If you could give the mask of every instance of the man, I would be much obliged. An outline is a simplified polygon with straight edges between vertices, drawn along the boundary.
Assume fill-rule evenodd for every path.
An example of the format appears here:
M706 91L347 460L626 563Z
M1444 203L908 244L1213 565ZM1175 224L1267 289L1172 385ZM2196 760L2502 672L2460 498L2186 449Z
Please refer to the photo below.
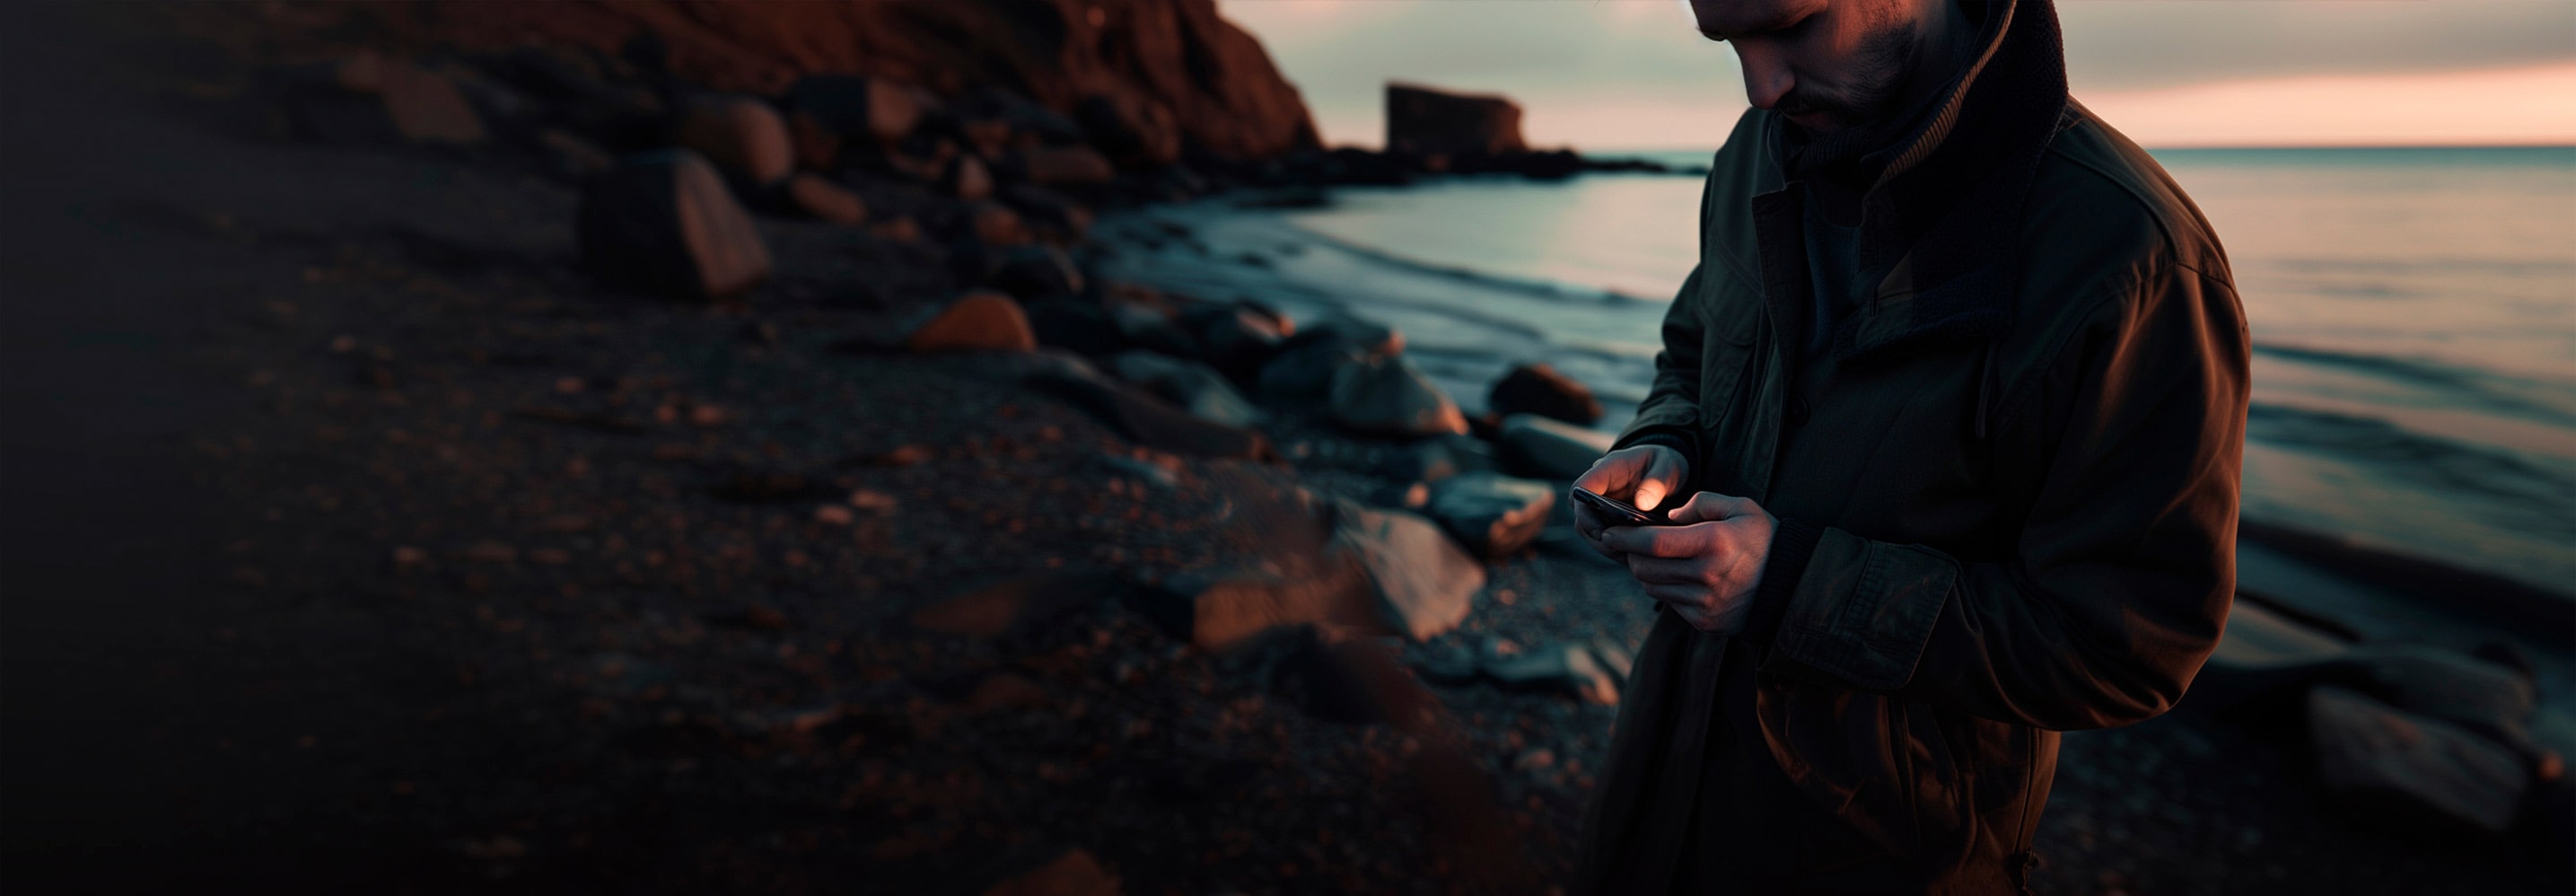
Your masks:
M2061 731L2135 723L2170 709L2214 646L2232 596L2238 478L2248 394L2248 337L2221 247L2194 205L2146 154L2067 96L2055 11L2043 0L1692 0L1701 31L1736 48L1752 104L1714 159L1701 207L1702 258L1665 317L1655 383L1633 422L1577 485L1670 514L1670 526L1611 526L1582 508L1577 529L1637 577L1658 614L1636 663L1583 839L1578 885L1593 892L2024 891Z

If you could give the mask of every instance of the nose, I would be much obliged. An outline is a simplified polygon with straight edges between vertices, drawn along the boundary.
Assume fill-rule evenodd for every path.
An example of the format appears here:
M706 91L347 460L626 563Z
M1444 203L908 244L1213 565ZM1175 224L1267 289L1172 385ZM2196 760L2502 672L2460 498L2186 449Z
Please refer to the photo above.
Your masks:
M1739 39L1731 42L1740 62L1748 100L1753 106L1767 110L1773 108L1795 85L1795 81L1781 53L1767 41Z

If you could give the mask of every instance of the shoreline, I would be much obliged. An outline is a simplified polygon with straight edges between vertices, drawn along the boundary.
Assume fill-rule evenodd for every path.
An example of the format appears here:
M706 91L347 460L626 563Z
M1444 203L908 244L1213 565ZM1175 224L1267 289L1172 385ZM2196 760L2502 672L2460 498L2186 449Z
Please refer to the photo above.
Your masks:
M75 424L67 437L117 443L117 468L90 470L29 515L94 522L117 541L53 532L68 565L36 595L46 627L7 627L12 699L9 855L28 876L108 887L200 881L206 868L298 889L898 890L972 894L1015 883L1121 892L1547 892L1567 874L1572 838L1615 717L1616 669L1581 674L1500 661L1632 652L1653 616L1624 574L1546 518L1535 541L1487 560L1454 628L1426 637L1392 636L1374 604L1351 626L1295 587L1345 585L1316 547L1345 522L1334 498L1398 509L1431 474L1422 445L1443 443L1452 468L1504 460L1486 433L1418 441L1347 433L1309 400L1267 403L1252 446L1176 421L1173 408L1064 382L1119 370L1110 352L903 349L921 317L1003 277L938 239L936 188L885 176L853 184L877 213L917 224L883 231L760 211L751 222L775 259L774 279L745 298L709 303L647 297L579 270L576 184L514 157L245 138L175 78L142 95L83 78L10 129L29 208L21 251L84 262L49 280L45 337L86 350L61 369L139 415L186 395L205 410L138 440ZM2323 888L2493 892L2546 887L2556 872L2512 839L2435 842L2352 830L2310 799L2294 746L2191 707L2139 727L2071 736L2043 836L2042 885L2066 891L2175 891L2244 879ZM1093 299L1175 324L1262 281L1200 268L1209 289L1129 290L1120 265L1157 257L1113 215L1076 256ZM1206 599L1210 575L1304 614L1292 624L1218 648L1174 621L1175 598ZM1475 406L1497 362L1400 349ZM4 63L16 75L75 72L113 56L60 49ZM1050 337L1136 338L1077 315ZM1348 297L1323 290L1297 298L1320 316ZM173 544L152 568L121 549Z

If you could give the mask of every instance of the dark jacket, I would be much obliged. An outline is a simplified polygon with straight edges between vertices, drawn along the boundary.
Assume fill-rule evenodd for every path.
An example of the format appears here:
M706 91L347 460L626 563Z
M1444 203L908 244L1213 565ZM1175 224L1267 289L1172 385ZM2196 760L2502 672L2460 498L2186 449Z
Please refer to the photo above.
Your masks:
M1696 853L1735 848L1690 819L1691 805L1767 812L1759 793L1700 795L1704 788L1771 779L1831 829L1814 866L1875 862L1936 893L2019 889L2063 730L2132 724L2170 709L2216 643L2232 594L2240 461L2248 398L2248 336L2225 258L2205 219L2149 155L2067 97L2055 13L2045 0L2000 0L1976 10L1985 28L1976 61L1908 138L1886 151L1884 174L1866 195L1858 267L1873 296L1842 318L1826 347L1801 360L1810 296L1801 225L1803 184L1782 178L1774 114L1749 110L1714 159L1701 206L1702 258L1665 317L1655 384L1617 446L1658 443L1681 449L1692 463L1687 488L1751 497L1781 520L1747 629L1735 638L1699 632L1662 606L1638 658L1582 840L1578 885L1592 892L1663 891ZM1740 727L1721 719L1721 706L1744 706Z

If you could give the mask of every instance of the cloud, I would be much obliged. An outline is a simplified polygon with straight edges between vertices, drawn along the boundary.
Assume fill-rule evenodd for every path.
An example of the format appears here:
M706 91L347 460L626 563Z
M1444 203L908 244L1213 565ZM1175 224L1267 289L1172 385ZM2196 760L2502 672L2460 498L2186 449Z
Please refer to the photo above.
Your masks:
M1732 50L1699 37L1681 0L1221 0L1221 13L1257 34L1308 101L1328 142L1376 146L1382 139L1382 89L1390 79L1510 96L1525 108L1527 137L1535 144L1617 148L1702 145L1722 135L1745 100ZM2080 97L2125 98L2199 86L2337 75L2410 76L2576 62L2576 0L2270 0L2060 0L2073 88ZM2182 106L2148 106L2176 135L2207 136L2207 123L2191 123ZM2478 125L2451 140L2476 142L2515 128ZM2160 125L2129 130L2141 142L2155 143ZM2525 89L2518 81L2475 81L2504 91Z

